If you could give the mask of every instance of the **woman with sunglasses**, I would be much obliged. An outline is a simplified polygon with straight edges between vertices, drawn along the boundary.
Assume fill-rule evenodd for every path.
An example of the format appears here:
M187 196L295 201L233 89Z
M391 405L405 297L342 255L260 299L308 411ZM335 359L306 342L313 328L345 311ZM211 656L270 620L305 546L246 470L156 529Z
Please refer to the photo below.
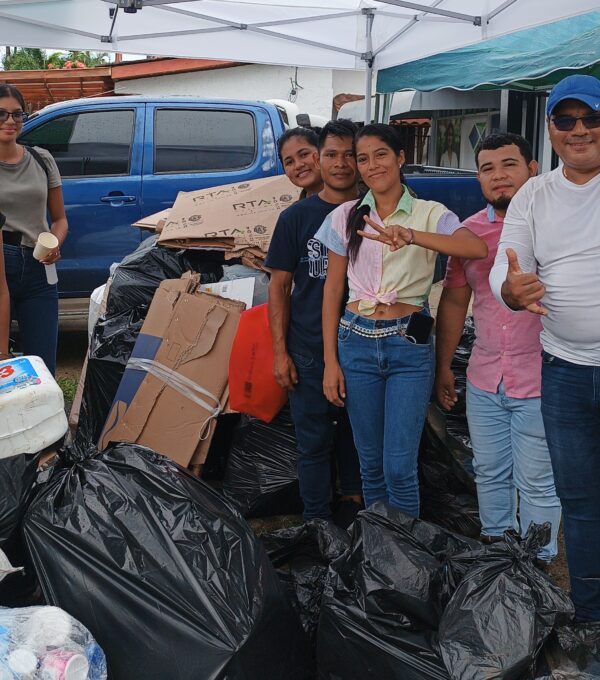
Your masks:
M434 358L431 332L433 324L427 306L437 253L473 259L487 256L487 247L483 241L460 225L458 217L441 204L412 197L402 181L400 169L405 160L399 139L392 127L380 124L366 125L357 133L354 145L358 169L369 190L364 198L341 205L328 216L315 237L328 247L329 263L324 292L323 323L325 371L323 385L327 400L339 406L346 403L359 456L365 505L382 500L413 516L419 515L417 467L418 448L434 377ZM348 301L343 300L347 278L350 290Z
M5 273L10 295L12 316L17 320L24 354L41 356L51 373L55 372L58 325L58 296L57 285L48 283L45 265L53 264L60 259L60 248L64 242L68 230L62 194L60 174L53 158L46 150L39 148L29 149L17 143L26 116L24 99L18 89L10 85L0 85L0 209L7 219L2 231ZM39 262L33 258L33 250L39 234L49 230L57 237L59 245ZM47 221L47 212L50 216L51 224ZM0 343L0 351L7 350Z

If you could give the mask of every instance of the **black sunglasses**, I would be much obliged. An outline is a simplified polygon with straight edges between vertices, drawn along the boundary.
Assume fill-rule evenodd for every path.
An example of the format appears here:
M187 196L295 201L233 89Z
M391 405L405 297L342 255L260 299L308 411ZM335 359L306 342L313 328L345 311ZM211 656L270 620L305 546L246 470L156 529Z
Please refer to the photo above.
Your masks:
M7 122L8 118L12 116L14 123L21 123L27 120L27 113L23 111L18 111L10 112L4 109L0 109L0 123Z
M600 113L593 113L577 117L567 115L552 117L552 121L557 130L562 131L572 131L575 127L579 119L587 130L600 127Z

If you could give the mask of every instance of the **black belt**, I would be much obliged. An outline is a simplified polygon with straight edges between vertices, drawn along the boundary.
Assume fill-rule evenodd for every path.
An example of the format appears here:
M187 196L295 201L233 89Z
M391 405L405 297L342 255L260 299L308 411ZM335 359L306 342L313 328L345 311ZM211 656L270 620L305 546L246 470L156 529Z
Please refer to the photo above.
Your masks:
M23 233L17 232L2 230L3 244L21 247L31 247L29 246L22 246Z

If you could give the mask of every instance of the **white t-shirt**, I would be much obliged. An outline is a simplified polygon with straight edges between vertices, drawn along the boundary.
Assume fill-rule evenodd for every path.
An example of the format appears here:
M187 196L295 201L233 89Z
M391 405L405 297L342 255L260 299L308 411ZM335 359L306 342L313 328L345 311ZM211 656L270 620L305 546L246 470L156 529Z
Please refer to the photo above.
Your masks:
M502 303L501 290L508 268L505 250L509 247L516 251L522 272L536 272L547 291L541 303L548 309L548 316L542 318L543 328L541 339L544 350L564 360L581 365L600 366L600 173L583 185L575 184L565 179L562 168L531 179L519 190L511 202L506 216L497 255L489 279L494 296Z

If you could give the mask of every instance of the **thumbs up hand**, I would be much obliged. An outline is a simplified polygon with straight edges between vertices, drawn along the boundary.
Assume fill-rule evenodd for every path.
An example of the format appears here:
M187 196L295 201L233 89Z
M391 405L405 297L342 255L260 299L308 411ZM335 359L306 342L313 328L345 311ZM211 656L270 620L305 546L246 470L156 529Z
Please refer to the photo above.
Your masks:
M537 273L523 273L520 267L516 252L512 249L508 248L506 251L508 262L508 269L507 276L502 286L502 296L507 305L513 309L518 310L525 309L533 313L544 316L548 315L548 310L542 306L539 302L545 294L546 290L539 280Z

